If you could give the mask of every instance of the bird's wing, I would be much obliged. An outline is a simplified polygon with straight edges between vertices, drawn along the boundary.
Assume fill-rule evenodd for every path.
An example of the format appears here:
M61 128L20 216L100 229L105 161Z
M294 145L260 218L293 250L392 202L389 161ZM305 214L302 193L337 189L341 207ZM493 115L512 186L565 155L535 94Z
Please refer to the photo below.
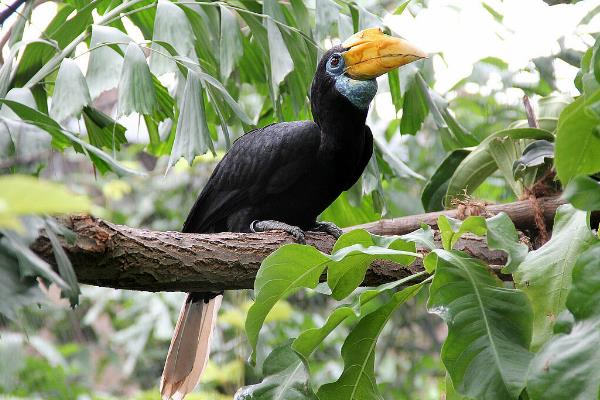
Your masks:
M344 183L343 190L349 190L358 180L361 176L370 160L373 153L373 136L371 130L369 126L365 125L363 151L352 173L348 174Z
M295 122L274 124L250 132L239 138L215 169L191 210L184 224L183 232L210 232L215 229L213 225L238 209L258 204L268 195L281 192L292 185L305 173L308 166L312 165L316 158L320 143L320 129L313 121L299 121Z

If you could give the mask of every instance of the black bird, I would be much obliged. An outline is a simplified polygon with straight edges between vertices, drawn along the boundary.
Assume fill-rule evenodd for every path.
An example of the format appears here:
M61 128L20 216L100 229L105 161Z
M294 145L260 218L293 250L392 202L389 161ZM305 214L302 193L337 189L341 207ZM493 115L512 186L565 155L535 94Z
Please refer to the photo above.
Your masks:
M341 44L327 51L320 60L312 83L310 96L313 121L301 121L277 123L249 132L237 140L215 169L185 221L183 232L198 233L224 232L257 232L271 230L282 230L292 234L297 241L304 242L304 230L325 231L338 237L342 232L333 223L317 222L317 217L344 191L349 189L360 177L372 154L374 141L370 129L365 123L369 105L377 91L376 77L400 66L425 57L425 54L404 40L385 35L377 27L357 33ZM208 359L210 339L222 295L213 293L189 293L182 308L169 350L161 382L162 399L181 399L195 387Z

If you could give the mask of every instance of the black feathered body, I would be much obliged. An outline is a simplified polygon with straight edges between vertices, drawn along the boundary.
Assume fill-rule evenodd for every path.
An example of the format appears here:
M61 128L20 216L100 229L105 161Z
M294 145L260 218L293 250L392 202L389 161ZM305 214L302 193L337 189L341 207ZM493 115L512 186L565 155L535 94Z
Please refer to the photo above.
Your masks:
M372 154L373 142L371 131L365 124L367 110L358 109L335 89L335 80L326 73L323 62L317 67L311 90L311 103L314 121L303 121L276 123L250 132L240 137L216 167L189 214L183 228L183 232L248 232L254 220L276 220L308 230L314 227L318 215L344 191L350 188L360 177ZM341 50L335 47L328 53Z

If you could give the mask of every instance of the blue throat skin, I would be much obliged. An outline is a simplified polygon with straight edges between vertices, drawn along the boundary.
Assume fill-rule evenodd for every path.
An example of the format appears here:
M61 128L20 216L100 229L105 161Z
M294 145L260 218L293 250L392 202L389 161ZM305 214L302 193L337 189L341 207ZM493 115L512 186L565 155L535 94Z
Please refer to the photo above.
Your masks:
M342 74L335 77L335 88L354 105L358 108L363 110L368 109L369 105L373 99L377 91L378 87L377 81L375 79L367 80L355 80L344 74Z

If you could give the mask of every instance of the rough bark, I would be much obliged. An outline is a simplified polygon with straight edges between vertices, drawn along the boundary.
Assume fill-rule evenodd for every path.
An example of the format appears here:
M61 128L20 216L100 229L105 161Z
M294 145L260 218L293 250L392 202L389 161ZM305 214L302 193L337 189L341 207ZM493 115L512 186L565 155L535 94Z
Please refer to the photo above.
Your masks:
M248 233L188 234L177 232L159 232L118 225L89 216L71 216L61 218L60 222L72 230L78 239L73 243L62 242L72 262L80 282L99 286L150 291L216 291L252 288L254 279L262 260L282 245L293 242L292 237L282 232ZM418 229L421 222L434 226L440 212L381 221L359 227L380 234L402 234ZM405 267L388 262L374 262L367 273L363 285L370 286L399 279L422 269L422 262L418 259L412 266ZM499 269L506 259L502 252L489 250L484 239L468 235L458 243L457 247ZM503 211L509 214L519 229L529 229L532 225L531 204L527 201L497 206L487 206L481 213L489 215ZM307 243L324 252L330 252L334 242L331 236L321 233L307 233ZM54 259L50 242L42 233L32 246L34 251L52 264ZM544 213L550 223L556 209L563 201L556 199L540 199ZM465 211L450 210L442 213L452 216Z

